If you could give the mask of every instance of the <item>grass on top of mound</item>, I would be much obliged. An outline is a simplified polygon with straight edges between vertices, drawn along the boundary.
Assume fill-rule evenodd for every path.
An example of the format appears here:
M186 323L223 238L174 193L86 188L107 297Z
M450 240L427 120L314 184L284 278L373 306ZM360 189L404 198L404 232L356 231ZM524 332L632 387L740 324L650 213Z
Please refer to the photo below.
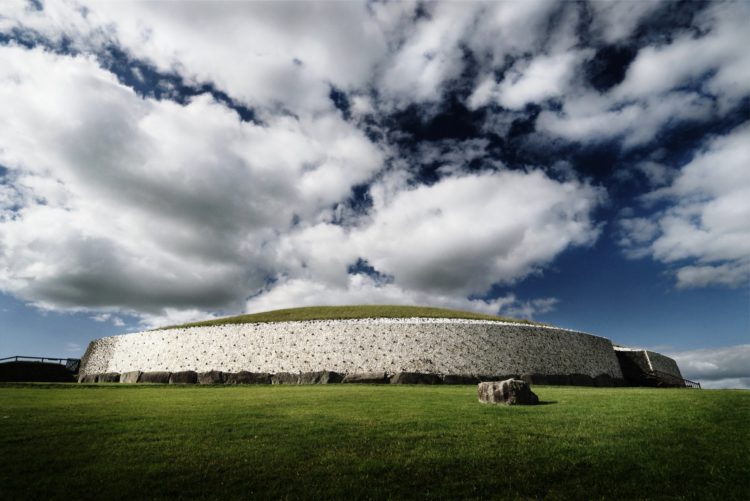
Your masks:
M544 325L537 322L472 312L421 306L371 305L354 305L352 306L319 306L284 309L215 319L164 327L162 329L249 323L322 320L359 319L370 318L447 318L485 320L525 323L536 325Z

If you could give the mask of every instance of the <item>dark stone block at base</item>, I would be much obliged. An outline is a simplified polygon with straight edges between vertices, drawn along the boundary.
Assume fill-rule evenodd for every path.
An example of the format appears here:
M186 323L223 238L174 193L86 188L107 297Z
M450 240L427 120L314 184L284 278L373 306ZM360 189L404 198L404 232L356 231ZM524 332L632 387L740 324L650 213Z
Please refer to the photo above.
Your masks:
M474 385L479 384L480 380L477 376L469 375L444 375L442 379L443 384L452 385Z
M411 372L401 372L393 375L390 379L390 384L428 384L426 385L442 384L443 380L436 374L431 374Z
M131 371L120 374L120 378L119 383L137 383L142 373L139 371Z
M224 374L220 371L208 371L208 372L197 373L197 379L199 384L222 384L224 381Z
M197 384L197 373L194 371L181 371L179 372L175 372L171 374L169 381L170 384Z
M85 374L87 375L83 375L79 376L78 382L81 383L96 383L97 379L97 374Z
M271 384L271 375L268 373L257 373L246 371L241 371L237 373L228 373L224 374L224 384Z
M138 381L140 383L167 384L169 383L171 373L166 371L154 371L152 372L143 372L140 377Z
M97 375L96 380L97 383L119 383L120 378L120 374L112 372L113 373L102 373Z
M331 384L340 383L343 379L343 375L336 372L328 371L317 371L313 372L306 372L299 375L299 384Z
M480 382L487 382L502 381L510 379L517 379L517 375L490 375L482 374L477 376Z
M299 374L294 374L286 372L281 372L273 375L272 374L271 381L272 384L298 384L300 378Z
M374 373L368 373L348 374L343 378L342 383L372 384L384 384L388 383L388 379L385 373L378 372Z

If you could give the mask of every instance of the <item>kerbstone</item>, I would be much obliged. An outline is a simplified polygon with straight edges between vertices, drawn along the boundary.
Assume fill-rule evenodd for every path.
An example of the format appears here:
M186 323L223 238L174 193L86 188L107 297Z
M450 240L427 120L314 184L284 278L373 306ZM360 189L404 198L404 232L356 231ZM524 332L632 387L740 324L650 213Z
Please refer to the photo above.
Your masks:
M461 374L451 375L443 375L443 384L450 385L477 385L480 381L478 377L471 375L459 375Z
M165 384L169 384L171 373L167 371L151 371L147 372L143 372L137 381L140 383Z
M119 382L120 374L114 372L104 373L98 375L95 382L102 383L115 383Z
M379 372L368 372L364 373L358 373L348 374L343 378L342 382L345 383L368 384L383 384L388 383L388 379L385 373Z
M138 383L139 378L142 374L141 371L129 371L121 374L120 377L120 383Z
M179 372L175 372L170 375L169 384L197 384L197 373L194 371L181 371Z
M286 372L278 372L280 373L273 374L271 378L271 384L299 384L300 380L300 375Z
M241 371L237 373L229 373L224 375L224 380L225 384L271 384L271 375L268 373L255 373L247 371Z
M408 372L399 372L390 377L390 384L426 384L431 385L444 383L441 377L435 374L431 374Z
M222 384L224 381L224 374L220 371L209 371L205 372L198 373L197 378L199 384Z

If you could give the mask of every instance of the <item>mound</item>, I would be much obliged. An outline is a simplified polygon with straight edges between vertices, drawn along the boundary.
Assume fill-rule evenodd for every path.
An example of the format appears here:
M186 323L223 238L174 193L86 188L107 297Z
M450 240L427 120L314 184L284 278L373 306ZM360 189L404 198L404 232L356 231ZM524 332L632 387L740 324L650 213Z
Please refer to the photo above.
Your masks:
M164 327L166 329L250 323L304 321L317 320L334 320L380 318L446 318L484 320L520 323L535 325L544 325L533 321L472 312L440 308L417 306L383 305L355 305L351 306L317 306L275 310L266 312L228 317Z

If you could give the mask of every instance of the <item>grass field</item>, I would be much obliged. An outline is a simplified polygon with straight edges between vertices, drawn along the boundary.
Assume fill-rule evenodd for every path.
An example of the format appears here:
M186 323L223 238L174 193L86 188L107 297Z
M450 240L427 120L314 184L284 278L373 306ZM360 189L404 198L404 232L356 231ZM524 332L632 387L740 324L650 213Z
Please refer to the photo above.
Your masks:
M165 327L164 329L187 327L247 323L322 320L375 318L450 318L488 320L517 322L538 325L544 325L537 322L457 310L419 306L371 305L354 305L352 306L319 306L285 309L215 319Z
M544 404L533 407L488 406L477 403L475 386L320 385L316 386L209 386L8 384L0 386L0 499L160 499L177 497L226 499L247 498L502 498L633 499L637 498L750 499L750 392L673 389L534 387Z

